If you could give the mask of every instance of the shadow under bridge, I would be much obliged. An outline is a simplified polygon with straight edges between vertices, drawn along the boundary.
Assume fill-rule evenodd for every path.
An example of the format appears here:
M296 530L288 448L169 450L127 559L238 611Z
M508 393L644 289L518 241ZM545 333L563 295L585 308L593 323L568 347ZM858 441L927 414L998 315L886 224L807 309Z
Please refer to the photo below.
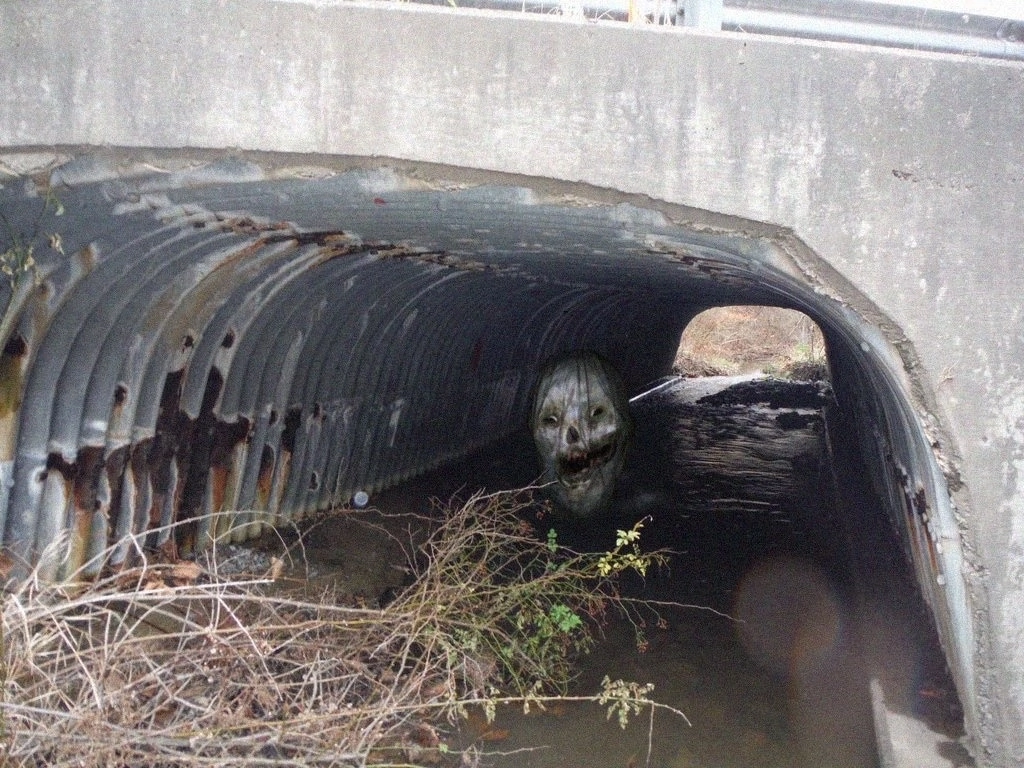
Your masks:
M770 266L772 245L736 236L700 234L672 224L659 213L629 205L583 205L521 188L486 186L449 191L422 188L386 170L348 173L324 180L244 180L256 169L226 162L192 178L153 177L75 184L68 171L47 188L4 189L3 206L20 242L37 238L33 265L12 282L7 311L4 497L0 501L8 550L52 579L99 569L107 545L132 533L154 547L173 539L187 553L229 529L235 541L256 536L268 526L346 501L357 491L376 491L460 456L523 426L535 373L550 356L585 347L604 354L622 370L632 392L669 371L683 326L702 309L720 303L779 303L813 312L793 279ZM114 560L129 555L125 542Z

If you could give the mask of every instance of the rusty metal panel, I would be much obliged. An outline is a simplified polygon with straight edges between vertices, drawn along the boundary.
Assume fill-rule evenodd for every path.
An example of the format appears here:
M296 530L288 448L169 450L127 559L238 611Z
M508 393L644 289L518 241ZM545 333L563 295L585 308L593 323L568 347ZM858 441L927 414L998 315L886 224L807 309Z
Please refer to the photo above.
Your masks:
M534 375L549 356L582 346L600 350L627 370L634 388L664 372L685 323L701 305L766 299L765 267L749 240L685 231L648 210L544 200L529 190L497 187L430 189L388 171L358 171L316 180L267 179L251 164L231 164L179 174L119 178L81 160L43 180L24 180L0 188L5 218L37 239L59 231L64 248L42 251L29 285L11 281L6 290L5 408L0 414L3 537L7 551L52 579L101 568L108 545L121 541L111 560L115 565L143 546L196 550L218 536L242 541L273 525L399 482L522 428ZM63 216L38 218L50 199L59 200Z

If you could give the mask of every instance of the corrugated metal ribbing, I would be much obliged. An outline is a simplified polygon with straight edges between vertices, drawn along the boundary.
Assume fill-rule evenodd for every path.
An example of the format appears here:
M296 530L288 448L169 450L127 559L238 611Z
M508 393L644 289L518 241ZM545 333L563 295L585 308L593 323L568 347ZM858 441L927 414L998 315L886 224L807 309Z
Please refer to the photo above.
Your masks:
M273 525L398 482L523 427L533 376L550 355L582 347L599 350L618 363L634 386L665 372L685 321L702 305L763 297L763 285L742 275L750 257L716 239L679 230L649 211L613 206L582 207L541 201L525 189L430 190L386 171L351 173L316 181L264 180L248 165L238 179L222 169L168 177L80 180L67 170L54 176L72 184L43 192L30 182L3 186L0 201L12 231L2 245L33 242L37 265L13 276L6 290L0 452L2 530L7 553L54 579L102 566L98 558L112 542L125 541L112 558L115 564L139 546L203 547L215 535L242 541Z

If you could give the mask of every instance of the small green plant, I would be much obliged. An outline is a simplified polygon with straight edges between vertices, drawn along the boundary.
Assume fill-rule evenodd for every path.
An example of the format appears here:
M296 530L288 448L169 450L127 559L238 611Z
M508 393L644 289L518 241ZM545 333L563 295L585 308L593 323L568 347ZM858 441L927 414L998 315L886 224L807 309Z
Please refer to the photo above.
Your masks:
M7 278L13 291L26 275L31 275L35 283L38 279L37 265L35 258L35 249L43 219L49 213L58 218L64 214L64 207L52 189L47 189L43 199L43 204L39 214L34 223L32 232L27 234L17 231L1 210L0 218L9 240L9 247L0 254L0 270ZM47 242L52 249L62 254L64 253L61 235L55 232L46 234Z
M658 559L657 555L642 553L639 546L640 531L647 517L636 522L630 530L617 530L615 546L612 550L600 556L597 565L598 574L605 577L627 570L634 570L644 577L651 563Z
M548 618L551 624L560 632L565 634L569 634L578 629L582 628L583 622L580 617L564 604L558 603L551 607Z
M613 588L613 580L628 568L644 574L653 562L664 560L661 553L642 554L638 545L643 520L628 531L618 531L615 547L607 553L579 554L561 545L553 528L540 541L520 514L527 504L513 493L473 497L445 521L423 545L420 560L430 566L418 573L415 585L400 596L398 606L421 611L422 601L431 600L434 614L458 617L459 631L434 638L448 656L473 658L472 668L491 667L509 694L529 699L539 691L563 695L573 676L576 658L592 649L597 629L611 606L627 610Z
M616 715L621 728L625 729L631 715L640 714L641 708L652 703L648 696L654 689L653 683L641 684L634 682L627 682L620 679L613 681L606 675L602 682L602 691L597 701L602 705L608 704L607 718L611 719L612 715Z
M29 273L35 273L36 264L33 252L33 245L24 243L15 235L13 245L0 255L0 270L7 278L13 291L23 276Z
M64 206L52 189L46 189L42 206L30 233L18 231L0 209L0 221L8 242L6 249L0 252L0 272L8 279L11 293L0 324L0 350L5 346L18 315L31 290L38 285L40 278L36 258L36 246L44 220L48 214L58 217L64 215ZM46 240L51 248L64 255L62 236L56 232L46 233Z

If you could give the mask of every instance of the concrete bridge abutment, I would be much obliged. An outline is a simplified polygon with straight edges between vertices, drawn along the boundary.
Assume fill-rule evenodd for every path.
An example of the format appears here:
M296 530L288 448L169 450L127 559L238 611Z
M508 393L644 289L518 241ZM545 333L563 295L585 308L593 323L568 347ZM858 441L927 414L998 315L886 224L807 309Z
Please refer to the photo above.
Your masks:
M968 734L979 766L1024 765L1024 272L1021 268L1024 203L1024 65L1015 62L733 34L387 4L244 0L229 4L65 0L0 6L0 203L6 219L0 245L35 242L35 292L12 277L6 293L5 354L16 385L2 416L6 541L33 558L72 515L76 491L61 491L54 470L97 450L108 458L153 437L168 375L181 371L181 411L251 428L271 449L237 456L240 489L275 460L289 410L337 438L330 450L301 428L287 448L338 497L368 482L388 483L474 446L474 424L497 434L521 416L530 376L549 354L574 345L595 345L642 377L658 375L685 323L704 306L761 302L802 309L826 331L837 389L917 571L963 703ZM465 432L446 445L426 427L436 416L405 392L449 388L452 370L462 371L456 401L472 404ZM301 491L282 487L276 505L301 511L333 500L301 478ZM142 288L101 323L104 292L132 270ZM93 383L75 408L40 400L80 371ZM428 317L467 323L467 339L436 344L436 333L416 330ZM382 344L423 365L382 367L372 351ZM485 300L495 319L522 328L514 343L482 320ZM426 436L404 455L394 452L409 421ZM263 357L274 375L239 372L244 355ZM243 337L284 327L266 353ZM224 387L220 398L204 399L213 369ZM394 299L389 317L374 315L373 299ZM361 314L352 318L331 298L345 294ZM135 323L120 347L109 339L131 317ZM261 261L238 266L245 247Z

